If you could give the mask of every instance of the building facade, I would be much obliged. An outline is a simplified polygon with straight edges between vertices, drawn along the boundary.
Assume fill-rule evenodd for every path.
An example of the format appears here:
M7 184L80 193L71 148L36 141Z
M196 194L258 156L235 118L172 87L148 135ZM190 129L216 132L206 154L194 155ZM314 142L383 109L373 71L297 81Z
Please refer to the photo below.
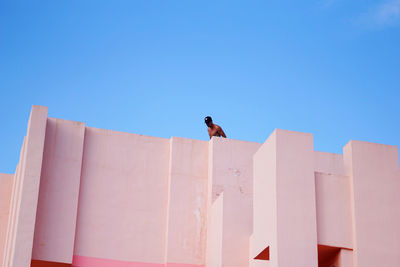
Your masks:
M174 137L168 139L87 127L84 123L47 117L47 107L33 106L29 120L27 132L22 145L19 162L14 175L0 174L0 266L7 267L50 266L102 267L346 267L400 267L400 173L397 147L351 140L343 149L343 155L314 151L312 134L276 129L263 144L215 137L208 141Z

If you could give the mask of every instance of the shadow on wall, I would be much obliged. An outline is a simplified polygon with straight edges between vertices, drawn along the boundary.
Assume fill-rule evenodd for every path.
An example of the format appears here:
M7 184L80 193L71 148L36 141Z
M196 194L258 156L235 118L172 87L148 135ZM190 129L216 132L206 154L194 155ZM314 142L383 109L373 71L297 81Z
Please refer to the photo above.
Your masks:
M318 267L340 267L339 257L341 248L323 245L318 245Z

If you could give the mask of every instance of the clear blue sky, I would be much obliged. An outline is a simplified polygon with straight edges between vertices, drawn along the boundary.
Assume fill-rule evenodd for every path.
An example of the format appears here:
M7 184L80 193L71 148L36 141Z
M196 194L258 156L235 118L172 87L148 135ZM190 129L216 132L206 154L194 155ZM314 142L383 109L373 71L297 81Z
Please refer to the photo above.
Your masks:
M340 153L344 145L352 139L389 144L400 146L400 0L387 0L255 1L133 1L97 1L53 0L34 1L0 0L0 172L14 173L32 104L49 106L49 116L85 122L88 126L162 137L176 136L207 140L208 136L203 120L204 116L211 115L216 123L221 125L230 138L259 142L263 142L275 128L279 128L314 133L315 150Z

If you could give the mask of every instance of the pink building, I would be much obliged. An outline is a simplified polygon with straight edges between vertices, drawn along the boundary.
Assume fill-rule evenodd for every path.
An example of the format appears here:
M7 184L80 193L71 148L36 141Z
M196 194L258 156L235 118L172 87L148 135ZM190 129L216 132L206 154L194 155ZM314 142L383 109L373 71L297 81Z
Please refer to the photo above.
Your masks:
M34 106L30 115L27 132L22 145L19 162L14 175L0 174L0 267L50 266L111 267L318 267L400 267L400 173L397 147L351 140L343 149L343 155L314 151L312 134L280 130L275 130L263 144L214 137L210 142L174 137L167 139L87 127L84 123L47 117L47 107Z

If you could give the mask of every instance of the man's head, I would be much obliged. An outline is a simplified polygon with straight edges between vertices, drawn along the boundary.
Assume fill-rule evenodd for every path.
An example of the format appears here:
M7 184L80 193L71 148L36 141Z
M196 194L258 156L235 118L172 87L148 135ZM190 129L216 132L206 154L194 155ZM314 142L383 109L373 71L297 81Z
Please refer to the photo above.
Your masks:
M204 120L207 126L210 127L213 125L212 118L210 116L206 116Z

